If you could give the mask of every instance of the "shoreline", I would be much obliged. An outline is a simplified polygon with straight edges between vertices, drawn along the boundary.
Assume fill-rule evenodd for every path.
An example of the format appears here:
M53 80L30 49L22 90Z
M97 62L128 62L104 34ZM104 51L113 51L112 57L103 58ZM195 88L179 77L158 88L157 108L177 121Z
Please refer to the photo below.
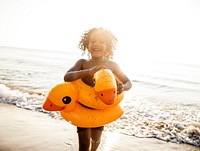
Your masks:
M47 114L42 113L19 108L13 105L8 104L0 103L0 129L1 127L0 136L0 151L31 151L35 150L39 151L50 150L62 151L66 150L73 151L78 151L78 139L76 131L76 127L70 124L63 120L55 119L52 118ZM167 142L153 138L139 138L132 136L128 136L120 133L104 131L103 134L101 143L98 151L123 151L125 150L130 151L134 150L139 151L147 151L151 150L158 151L200 151L200 148L198 147L186 144L178 144Z

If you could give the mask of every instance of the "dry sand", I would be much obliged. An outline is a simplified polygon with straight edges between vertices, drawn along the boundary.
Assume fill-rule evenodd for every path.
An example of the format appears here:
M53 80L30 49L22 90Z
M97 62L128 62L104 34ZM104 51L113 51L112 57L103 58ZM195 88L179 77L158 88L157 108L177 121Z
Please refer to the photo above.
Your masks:
M75 126L71 125L63 120L59 120L51 118L48 114L40 113L18 108L16 106L5 104L0 103L0 151L78 151L78 147L77 142L78 140ZM129 136L118 133L104 132L102 137L102 141L98 151L200 151L200 148L191 145L170 143L156 139L148 138L138 138L133 136Z

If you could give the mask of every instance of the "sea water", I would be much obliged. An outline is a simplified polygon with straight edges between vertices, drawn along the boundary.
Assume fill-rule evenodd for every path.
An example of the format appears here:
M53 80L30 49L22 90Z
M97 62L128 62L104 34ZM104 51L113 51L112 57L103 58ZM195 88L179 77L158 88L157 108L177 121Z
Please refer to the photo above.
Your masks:
M177 143L186 143L197 146L200 146L200 64L191 64L177 63L165 61L149 61L148 63L144 63L140 71L133 66L128 69L129 73L127 73L133 85L132 89L126 92L123 100L121 103L124 113L121 118L105 126L105 130L110 131L117 131L124 134L139 137L149 137L156 138ZM42 105L49 90L56 85L63 82L63 77L66 71L74 64L76 60L82 57L80 52L72 52L39 50L4 47L0 47L0 103L6 103L13 104L21 108L41 112L47 113L54 118L62 119L58 112L48 112L42 109Z

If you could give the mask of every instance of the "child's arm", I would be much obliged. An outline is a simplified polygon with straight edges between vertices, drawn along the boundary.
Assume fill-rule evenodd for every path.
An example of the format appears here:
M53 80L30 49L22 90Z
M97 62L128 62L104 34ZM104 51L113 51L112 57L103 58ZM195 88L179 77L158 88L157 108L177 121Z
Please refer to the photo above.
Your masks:
M65 82L69 82L77 80L81 78L83 78L87 76L93 76L94 73L101 69L106 68L106 67L101 65L92 67L93 68L87 69L82 69L83 63L86 60L81 59L77 61L76 64L67 71L64 76L64 80Z
M65 73L64 77L64 81L67 82L75 81L76 80L84 77L88 75L89 74L89 70L88 69L82 70L83 61L85 60L81 59L77 61L73 67L72 67Z
M132 86L132 84L129 78L123 73L118 65L119 64L113 63L114 70L113 73L118 77L116 78L120 79L120 81L117 85L117 89L119 94L120 93L124 91L128 91Z

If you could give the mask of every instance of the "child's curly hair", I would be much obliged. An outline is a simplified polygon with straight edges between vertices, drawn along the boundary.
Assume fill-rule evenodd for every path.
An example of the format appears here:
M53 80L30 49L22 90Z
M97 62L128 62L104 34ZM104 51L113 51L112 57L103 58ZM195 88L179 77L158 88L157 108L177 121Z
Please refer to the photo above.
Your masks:
M105 36L106 40L106 49L108 50L106 50L108 54L107 56L104 56L108 59L112 59L113 55L113 51L114 51L116 47L115 47L117 42L117 38L108 30L104 28L100 27L102 28L94 28L90 29L84 33L83 34L81 37L81 39L78 46L80 49L84 51L83 55L86 51L87 48L88 50L89 40L92 32L99 31L103 32Z

